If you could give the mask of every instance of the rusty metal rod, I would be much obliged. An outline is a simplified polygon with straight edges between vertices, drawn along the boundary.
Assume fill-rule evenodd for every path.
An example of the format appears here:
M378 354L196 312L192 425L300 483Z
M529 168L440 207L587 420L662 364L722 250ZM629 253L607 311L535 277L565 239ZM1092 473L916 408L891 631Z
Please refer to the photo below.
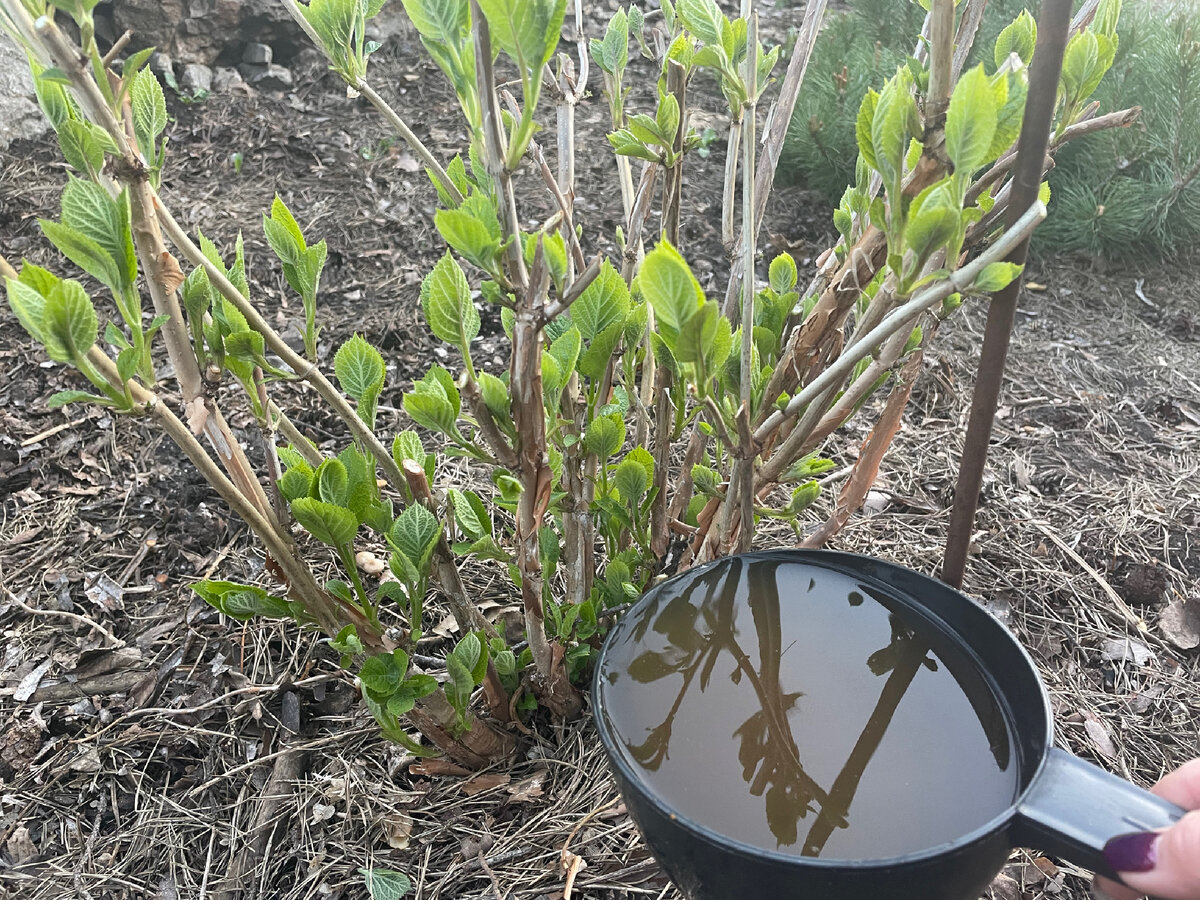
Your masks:
M990 306L953 506L941 576L943 581L956 588L962 585L971 535L973 530L993 423L997 407L1022 278L1018 278L993 296ZM1031 66L1029 91L1020 134L1008 215L1008 225L1037 198L1054 112L1064 53L1069 33L1071 0L1044 0L1039 18L1036 47ZM1009 261L1024 265L1029 243L1027 238L1009 255Z

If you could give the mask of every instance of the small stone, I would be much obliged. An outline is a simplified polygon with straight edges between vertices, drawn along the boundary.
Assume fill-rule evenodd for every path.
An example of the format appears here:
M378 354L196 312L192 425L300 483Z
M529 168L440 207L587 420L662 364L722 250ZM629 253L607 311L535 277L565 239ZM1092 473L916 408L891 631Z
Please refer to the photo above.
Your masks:
M273 60L273 52L271 47L267 44L251 42L246 44L243 53L243 62L253 65L260 65L267 66L271 64Z
M184 66L180 78L180 86L184 92L194 95L202 92L206 93L212 90L213 82L213 72L208 66L192 63Z
M241 86L245 83L239 71L231 67L218 67L213 74L211 90L218 93L224 93Z
M157 76L162 78L170 74L173 78L173 63L171 58L168 54L158 51L151 55L148 64L150 71Z
M293 78L290 70L285 67L274 64L260 67L243 64L238 69L248 84L260 89L270 91L281 91L290 90L293 84Z

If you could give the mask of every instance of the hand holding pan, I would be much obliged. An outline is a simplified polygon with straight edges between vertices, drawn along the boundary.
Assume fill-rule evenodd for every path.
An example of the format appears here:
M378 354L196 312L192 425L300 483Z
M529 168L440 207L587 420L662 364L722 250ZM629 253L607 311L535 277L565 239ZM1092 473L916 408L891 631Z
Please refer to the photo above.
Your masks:
M1112 868L1119 872L1126 885L1165 900L1200 900L1200 759L1195 759L1164 777L1152 790L1156 794L1193 811L1164 832L1133 832L1110 840L1105 849L1105 856ZM1130 900L1141 895L1130 889L1103 878L1098 878L1093 893L1102 900Z
M730 557L686 572L647 591L610 631L597 663L593 694L597 727L626 806L655 856L690 900L729 900L749 896L792 900L977 900L1015 847L1034 847L1115 879L1119 874L1136 890L1160 891L1164 900L1198 900L1199 854L1183 845L1200 832L1194 815L1156 841L1149 836L1113 841L1123 835L1164 830L1185 817L1185 806L1200 806L1200 763L1186 767L1151 794L1054 746L1049 698L1028 655L1001 623L965 595L925 575L879 560L837 552L781 550ZM890 715L905 708L905 685L937 662L919 644L926 640L942 660L957 658L973 683L967 715L996 709L1010 740L1016 776L1013 790L976 823L927 843L874 852L895 834L872 835L867 851L839 856L834 841L856 817L861 823L864 798L858 787L884 764L875 750L887 746ZM877 672L878 697L844 697L867 712L857 726L862 732L837 767L809 766L790 717L806 702L806 685L781 679L778 662L796 645L816 608L788 592L786 584L810 583L810 576L850 579L894 614L891 644L867 661ZM733 810L720 806L702 821L682 810L684 797L666 790L654 777L696 745L670 741L685 691L709 689L708 704L732 677L758 709L738 729L734 765L746 773L748 793L767 800L771 831L791 840L751 840L733 824ZM665 691L665 720L656 714L634 735L619 733L632 707L654 705L641 691L651 675ZM917 795L903 811L904 831L919 832L922 816L939 815L938 803ZM711 737L699 750L701 765L725 752L726 729L713 709ZM678 791L703 799L719 788L700 773L685 777ZM784 571L788 578L771 577L783 588L766 598L744 584L762 584L761 570ZM737 590L744 606L732 618L719 596ZM887 769L885 782L903 785L911 772ZM1143 870L1155 849L1160 864L1149 872ZM1120 847L1143 853L1135 859L1119 857ZM965 806L977 805L975 790L966 790ZM849 602L864 609L856 591Z

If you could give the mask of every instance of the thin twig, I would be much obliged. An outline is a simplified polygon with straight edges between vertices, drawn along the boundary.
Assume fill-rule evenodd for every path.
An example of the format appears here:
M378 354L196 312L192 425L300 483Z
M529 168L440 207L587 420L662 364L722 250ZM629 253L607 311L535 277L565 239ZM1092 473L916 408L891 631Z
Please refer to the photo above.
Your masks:
M2 586L7 598L27 613L31 615L64 619L77 622L97 631L118 649L126 646L126 642L118 638L104 626L85 616L68 611L56 610L47 610L31 607L4 585Z

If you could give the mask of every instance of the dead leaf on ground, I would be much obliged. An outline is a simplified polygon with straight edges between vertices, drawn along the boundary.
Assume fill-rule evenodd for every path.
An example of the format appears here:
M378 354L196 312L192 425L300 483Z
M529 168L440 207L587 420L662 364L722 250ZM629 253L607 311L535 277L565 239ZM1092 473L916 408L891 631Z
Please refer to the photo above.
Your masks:
M1102 756L1108 759L1115 759L1117 755L1110 732L1105 724L1093 713L1084 710L1082 714L1084 728L1095 750Z
M47 659L21 679L13 694L13 699L19 702L24 702L30 699L38 687L42 679L54 663L52 659Z
M509 783L511 777L507 774L491 773L477 775L459 784L460 790L468 796L473 796Z
M110 612L124 610L123 600L124 590L115 580L103 572L85 572L85 594L90 602L98 608Z
M1101 649L1101 655L1104 660L1113 661L1122 661L1131 660L1134 664L1141 666L1156 658L1154 652L1144 644L1132 638L1126 637L1106 640Z
M409 848L413 825L413 819L407 812L399 811L383 822L386 842L393 849L402 850Z
M5 848L10 858L18 865L31 861L37 856L37 848L31 838L30 833L26 826L20 825L13 832L6 843Z
M1174 645L1182 650L1190 650L1200 646L1200 600L1183 598L1177 596L1163 611L1159 621L1160 628L1165 637Z
M511 785L507 790L510 795L509 802L514 803L525 803L541 797L544 793L543 787L548 773L548 769L539 769L534 774Z
M1009 876L1001 874L994 879L989 888L988 895L991 900L1023 900L1022 892L1017 882Z
M69 763L68 768L73 771L84 773L93 773L98 772L101 768L101 761L96 747L89 747L85 749Z
M336 814L336 807L331 804L323 804L318 802L313 805L312 817L311 820L312 824L319 824L331 820Z

